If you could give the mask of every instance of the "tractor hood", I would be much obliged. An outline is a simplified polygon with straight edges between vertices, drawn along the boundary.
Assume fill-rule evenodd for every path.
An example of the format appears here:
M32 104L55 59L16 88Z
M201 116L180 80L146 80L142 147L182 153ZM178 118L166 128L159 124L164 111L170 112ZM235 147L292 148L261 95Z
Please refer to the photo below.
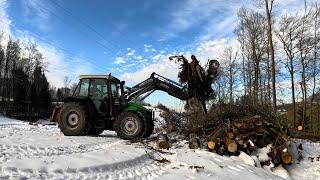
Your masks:
M153 111L146 108L140 104L132 102L128 102L127 106L126 106L124 111L126 112L131 111L137 112L148 113L152 112Z

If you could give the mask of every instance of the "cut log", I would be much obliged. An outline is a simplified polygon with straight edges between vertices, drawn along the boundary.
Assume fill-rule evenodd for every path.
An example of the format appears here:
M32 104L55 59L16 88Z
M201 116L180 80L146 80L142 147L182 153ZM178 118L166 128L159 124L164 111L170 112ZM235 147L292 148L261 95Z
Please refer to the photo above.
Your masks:
M207 145L208 149L212 151L215 150L216 146L216 142L212 140L211 140L209 141L208 141Z
M280 160L279 154L277 150L276 149L272 149L270 153L268 154L271 159L272 163L276 166L280 164L281 163Z
M232 153L236 152L238 148L236 143L233 141L234 142L229 142L231 143L227 144L227 150L231 153Z
M288 152L281 152L280 159L281 157L281 162L286 165L288 165L292 164L293 160L293 159L290 153Z
M159 134L158 137L158 147L161 149L169 149L170 147L170 145L168 141L169 140L166 134Z
M224 141L225 144L228 151L228 152L232 153L236 152L238 148L236 142L233 140L229 138L225 138Z
M226 150L224 145L220 145L222 146L219 146L217 150L217 154L221 155L221 156L225 154Z
M200 146L200 139L196 137L197 138L191 138L189 141L189 148L192 149L198 149Z
M241 146L245 145L244 144L244 140L242 139L238 139L237 141L237 145L238 144Z
M227 133L227 137L230 139L233 139L234 137L234 133L232 131L228 131Z
M262 167L265 166L269 166L271 163L271 161L270 160L261 162L260 163Z

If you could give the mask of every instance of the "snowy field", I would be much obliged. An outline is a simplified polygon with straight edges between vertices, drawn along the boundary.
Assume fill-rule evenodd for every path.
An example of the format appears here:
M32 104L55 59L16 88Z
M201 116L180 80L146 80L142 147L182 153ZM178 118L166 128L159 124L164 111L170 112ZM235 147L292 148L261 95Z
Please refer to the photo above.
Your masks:
M140 143L132 143L119 139L114 132L106 131L99 137L67 137L62 134L56 125L50 125L43 122L36 124L31 124L24 122L7 118L0 116L0 179L160 179L172 179L176 180L181 179L250 179L254 180L263 179L320 179L320 162L316 161L312 162L306 158L299 164L294 164L289 167L285 167L288 171L281 167L271 170L267 167L263 168L254 167L253 159L243 153L238 157L230 157L222 156L202 150L191 150L187 148L186 142L182 142L173 144L171 149L160 155L170 161L170 163L161 163L153 159L161 159L161 157L156 153L143 147ZM301 141L303 144L305 157L320 155L320 145L316 143L312 143ZM152 146L154 145L151 141L148 145Z

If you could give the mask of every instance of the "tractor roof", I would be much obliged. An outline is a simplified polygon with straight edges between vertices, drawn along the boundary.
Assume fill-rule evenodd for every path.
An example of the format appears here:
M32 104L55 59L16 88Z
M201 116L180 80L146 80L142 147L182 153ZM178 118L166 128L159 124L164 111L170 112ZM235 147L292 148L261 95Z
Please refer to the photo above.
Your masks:
M109 79L113 80L117 82L121 82L120 81L119 79L115 77L110 75L111 76L107 75L81 75L80 74L79 79Z

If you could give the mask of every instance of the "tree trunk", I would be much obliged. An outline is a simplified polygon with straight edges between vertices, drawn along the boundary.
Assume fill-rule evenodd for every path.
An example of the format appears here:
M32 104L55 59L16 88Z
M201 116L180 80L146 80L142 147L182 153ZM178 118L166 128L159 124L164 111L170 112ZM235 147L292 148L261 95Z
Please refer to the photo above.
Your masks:
M313 82L312 95L310 104L311 110L310 116L311 126L312 126L311 129L314 130L313 127L313 122L312 124L313 118L313 105L315 93L316 85L316 80L317 62L317 43L318 45L317 32L318 15L318 11L317 2L315 6L316 11L315 14L314 33L314 51L313 64L313 68L312 72Z
M305 1L305 15L304 13L302 28L299 41L300 60L301 66L301 84L300 84L302 95L302 103L303 107L302 118L302 127L305 128L306 124L305 125L306 109L306 102L307 98L306 91L306 80L305 69L306 65L305 62L306 54L303 54L304 49L303 44L304 34L305 26L305 22L306 8L307 10L306 4L306 0Z
M293 126L296 127L296 108L295 93L295 85L294 78L293 65L292 58L290 61L290 65L292 70L290 70L291 82L291 88L292 98L293 114Z
M266 14L267 14L268 26L267 30L268 36L269 51L271 56L271 67L272 81L272 85L273 103L274 113L275 113L277 108L276 105L277 101L276 94L276 85L275 68L275 61L274 50L272 34L272 16L271 16L273 5L273 0L271 0L271 3L269 7L269 0L265 0Z

